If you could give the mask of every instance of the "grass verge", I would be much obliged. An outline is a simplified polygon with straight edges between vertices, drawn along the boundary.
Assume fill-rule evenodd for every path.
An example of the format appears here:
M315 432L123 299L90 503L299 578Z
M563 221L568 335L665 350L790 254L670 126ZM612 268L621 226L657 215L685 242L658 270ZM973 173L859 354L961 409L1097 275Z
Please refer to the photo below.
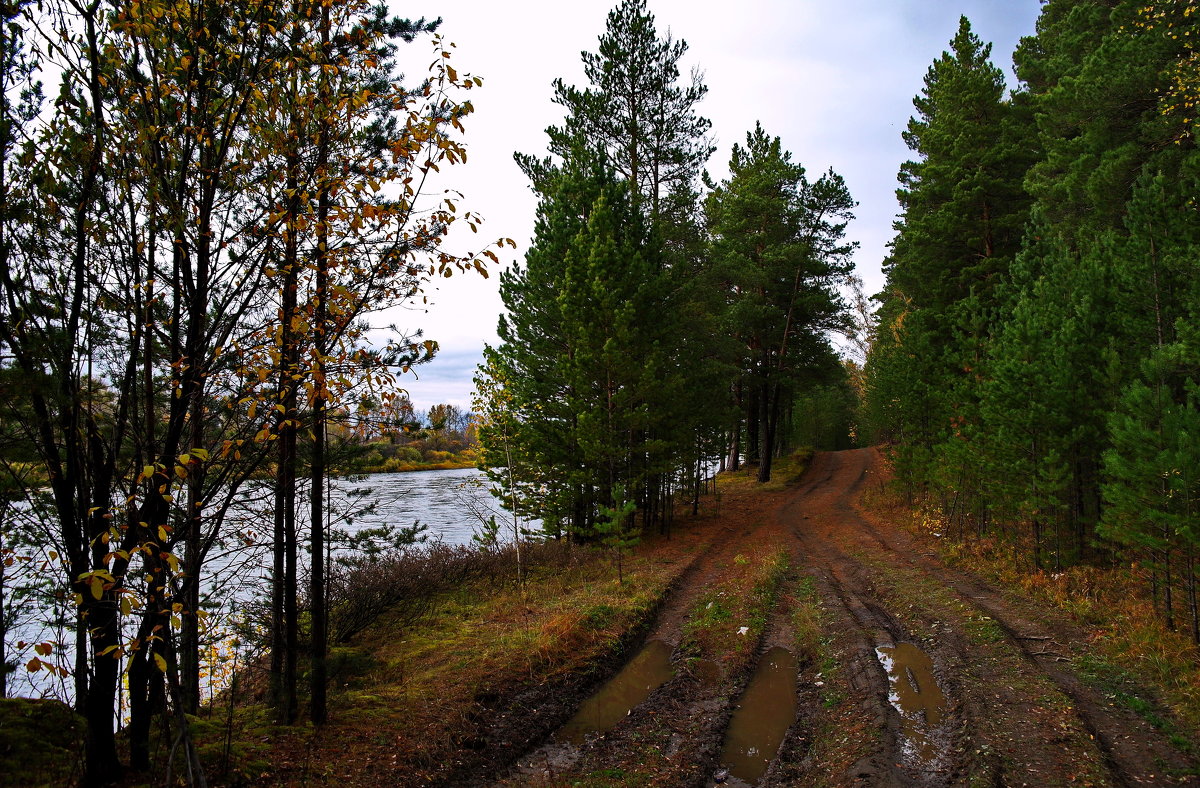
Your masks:
M624 583L616 583L616 570L607 556L585 548L550 545L527 550L526 583L521 587L513 577L478 577L438 596L429 615L415 626L386 614L354 640L331 651L330 722L323 728L274 726L265 707L254 703L235 706L231 721L216 709L210 719L197 721L196 736L216 784L377 785L394 777L418 784L432 783L463 762L464 755L490 746L504 753L504 742L487 741L490 718L510 714L512 700L526 692L573 683L579 686L620 658L629 637L648 621L671 583L687 562L673 545L646 548L628 560Z

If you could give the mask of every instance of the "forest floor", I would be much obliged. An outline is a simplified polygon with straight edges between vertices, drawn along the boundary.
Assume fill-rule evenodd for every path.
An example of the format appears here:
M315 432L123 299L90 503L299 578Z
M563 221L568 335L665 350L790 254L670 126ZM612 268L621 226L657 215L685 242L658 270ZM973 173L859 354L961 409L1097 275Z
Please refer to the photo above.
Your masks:
M520 596L509 590L463 592L418 632L370 634L371 642L345 651L330 723L322 729L272 727L260 706L240 709L232 738L216 714L199 739L213 737L241 766L211 784L301 785L616 786L1066 786L1200 785L1196 728L1173 711L1147 681L1096 656L1096 631L1009 583L1001 584L945 560L936 537L912 526L912 513L883 494L885 466L876 450L816 454L806 467L785 464L770 485L757 486L747 474L722 478L720 496L707 501L699 517L679 518L670 539L648 539L624 565L625 583L618 584L609 558L534 568ZM631 708L608 720L586 701L626 666L641 667L662 662L637 681Z

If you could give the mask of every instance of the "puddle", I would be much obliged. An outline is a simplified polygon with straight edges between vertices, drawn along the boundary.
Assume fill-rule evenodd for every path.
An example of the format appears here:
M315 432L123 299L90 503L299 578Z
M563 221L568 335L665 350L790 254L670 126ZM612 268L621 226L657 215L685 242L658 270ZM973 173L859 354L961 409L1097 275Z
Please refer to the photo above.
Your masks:
M670 662L672 647L664 641L654 640L649 642L623 669L582 705L576 715L564 725L556 735L557 739L576 744L582 743L587 734L604 732L613 727L660 685L673 676L674 670Z
M692 672L702 686L709 687L717 685L722 679L722 671L720 667L716 662L706 659L695 659L692 668Z
M875 651L889 678L889 701L901 716L901 733L904 739L903 747L905 755L923 764L931 763L940 755L932 732L943 720L947 705L946 700L933 675L933 665L928 655L912 643L900 643L893 646L879 646Z
M774 647L761 659L733 714L726 736L722 759L730 774L736 780L752 785L761 777L776 754L787 730L794 720L796 712L796 694L797 660L791 652L780 647ZM729 784L739 784L732 779Z

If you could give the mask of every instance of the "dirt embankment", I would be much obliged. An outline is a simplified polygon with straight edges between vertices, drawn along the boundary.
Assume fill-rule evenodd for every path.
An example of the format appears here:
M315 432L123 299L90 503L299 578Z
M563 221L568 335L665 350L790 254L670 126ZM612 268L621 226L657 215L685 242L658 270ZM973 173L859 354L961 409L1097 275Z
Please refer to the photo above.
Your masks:
M818 454L802 479L767 508L748 517L735 514L680 580L650 628L648 639L663 641L673 649L674 674L612 728L575 745L553 737L518 756L501 785L711 785L724 778L726 731L760 656L780 646L798 654L794 719L759 785L1016 786L1091 785L1200 785L1193 744L1176 734L1173 740L1146 719L1170 717L1161 707L1137 714L1088 682L1076 666L1089 648L1084 634L1061 616L1030 606L942 562L908 531L859 507L860 491L878 476L878 458L872 450ZM734 583L747 568L743 554L751 545L787 552L791 568L772 591L772 606L744 659L734 653L713 671L705 669L687 635L707 592Z

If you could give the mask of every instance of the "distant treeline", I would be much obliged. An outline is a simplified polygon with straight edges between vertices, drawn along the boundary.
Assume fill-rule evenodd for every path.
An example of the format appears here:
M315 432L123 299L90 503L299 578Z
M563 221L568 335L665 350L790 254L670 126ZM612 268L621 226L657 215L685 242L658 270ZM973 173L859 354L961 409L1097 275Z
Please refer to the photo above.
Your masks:
M478 456L478 440L473 415L451 404L439 404L431 407L426 415L419 419L410 404L401 411L405 416L398 429L389 429L383 436L357 442L345 467L352 471L369 473L475 467Z

